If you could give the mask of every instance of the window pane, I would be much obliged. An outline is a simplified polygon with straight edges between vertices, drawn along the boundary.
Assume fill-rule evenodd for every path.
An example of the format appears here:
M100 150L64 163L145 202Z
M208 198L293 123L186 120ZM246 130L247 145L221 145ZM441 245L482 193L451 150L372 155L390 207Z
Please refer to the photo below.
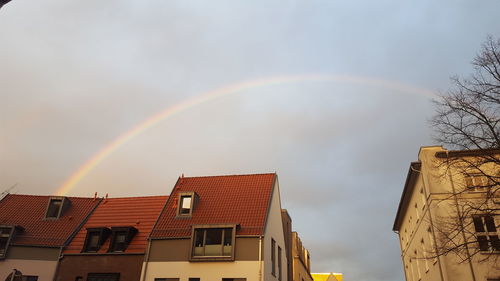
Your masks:
M2 237L1 239L0 237L0 256L4 256L6 251L7 246L8 238L6 238Z
M62 200L60 199L52 199L49 204L49 208L48 208L46 217L49 218L57 218L59 214L60 206L61 208Z
M500 251L500 241L498 235L493 235L495 236L489 236L491 245L494 251Z
M231 246L232 242L232 229L225 229L224 232L224 246Z
M189 278L188 281L200 281L200 278Z
M482 217L476 216L478 217L473 217L473 221L476 233L477 232L485 232L484 226L482 221Z
M213 229L206 229L205 248L205 256L222 256L223 249L222 248L222 237L223 231L224 230L215 228Z
M181 214L188 214L190 213L191 205L191 200L192 200L191 196L181 196L181 202L179 212Z
M486 236L478 236L477 238L480 250L483 251L487 251L489 250L488 241Z
M484 218L486 227L488 232L496 232L496 228L495 223L493 216L485 216Z

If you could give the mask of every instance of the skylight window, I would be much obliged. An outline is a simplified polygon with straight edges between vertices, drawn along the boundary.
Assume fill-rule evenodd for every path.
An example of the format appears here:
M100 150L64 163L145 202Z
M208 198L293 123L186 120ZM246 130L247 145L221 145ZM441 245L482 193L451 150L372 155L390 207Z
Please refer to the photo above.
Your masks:
M61 216L64 203L65 199L64 197L58 197L54 198L50 198L49 201L45 217L47 219L57 219Z
M177 215L179 217L191 217L195 204L197 197L196 193L192 192L182 192L178 194L178 198Z

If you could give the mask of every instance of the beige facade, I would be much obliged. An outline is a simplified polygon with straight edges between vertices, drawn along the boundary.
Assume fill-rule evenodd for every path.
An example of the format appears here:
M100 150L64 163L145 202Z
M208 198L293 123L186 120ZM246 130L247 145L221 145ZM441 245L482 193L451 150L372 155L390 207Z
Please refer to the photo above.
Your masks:
M14 269L21 271L24 276L38 276L38 281L52 281L57 267L60 248L33 247L11 246L8 253L6 259L0 262L0 277L3 278L7 277Z
M444 150L442 147L421 147L417 162L411 163L393 229L398 234L401 250L401 254L405 275L407 281L441 280L446 281L475 281L500 280L499 256L500 252L495 250L493 246L490 250L481 249L475 231L473 220L473 213L464 213L464 207L481 201L486 195L485 190L477 190L470 187L468 182L467 175L463 173L463 169L443 164L452 155L456 157L475 157L474 155ZM463 247L464 251L451 251L444 254L447 245L443 231L448 224L457 224L463 228L452 237L457 244L467 241L467 247ZM496 220L495 226L499 225L498 214L489 216ZM487 163L486 169L495 169L499 168ZM465 219L457 221L457 214ZM497 233L489 233L493 237L499 237ZM475 213L476 217L482 215Z
M293 267L293 281L314 281L310 271L310 255L308 250L304 246L303 248L302 242L297 232L292 232L292 245Z

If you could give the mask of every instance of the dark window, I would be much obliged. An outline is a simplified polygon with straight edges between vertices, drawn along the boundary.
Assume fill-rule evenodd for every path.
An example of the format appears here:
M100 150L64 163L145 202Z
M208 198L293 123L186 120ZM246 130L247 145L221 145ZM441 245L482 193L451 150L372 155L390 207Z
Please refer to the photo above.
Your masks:
M177 278L156 278L153 280L158 281L178 281L181 279Z
M111 228L112 234L110 244L109 252L122 252L126 250L126 249L137 232L137 229L133 227L113 227Z
M22 281L38 281L38 276L31 276L23 275L22 277Z
M87 234L84 245L83 252L95 252L99 251L99 250L109 235L110 231L108 228L88 228L87 230Z
M200 281L200 278L189 278L188 281Z
M278 280L282 281L282 252L281 247L278 246Z
M119 281L120 277L120 273L89 273L87 279L87 281Z
M49 203L46 214L46 218L55 218L53 219L59 218L61 211L62 207L63 199L55 199L53 198L49 200Z
M274 239L271 239L271 260L272 264L271 273L273 276L276 276L276 243Z
M246 281L246 278L222 278L222 281Z
M235 226L231 228L195 228L194 232L192 258L216 257L232 257L233 253L233 243Z
M476 234L478 245L480 251L500 251L500 242L496 227L495 220L493 216L489 215L484 215L482 216L474 216L473 221L474 227Z
M0 258L5 258L9 244L12 235L13 229L13 227L0 227Z

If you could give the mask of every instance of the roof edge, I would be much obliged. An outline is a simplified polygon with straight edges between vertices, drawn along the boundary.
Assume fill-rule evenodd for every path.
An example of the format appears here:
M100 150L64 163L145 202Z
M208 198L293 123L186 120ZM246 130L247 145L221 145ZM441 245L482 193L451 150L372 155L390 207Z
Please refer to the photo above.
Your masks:
M407 202L411 193L412 193L416 178L420 172L421 166L421 161L414 161L416 162L411 162L409 168L404 187L399 204L397 212L393 226L393 231L398 231L401 224L403 214L406 212L408 206Z
M435 157L439 158L460 157L474 156L489 155L493 155L500 154L500 148L489 148L487 149L481 149L459 150L454 150L448 151L448 150L436 152Z

